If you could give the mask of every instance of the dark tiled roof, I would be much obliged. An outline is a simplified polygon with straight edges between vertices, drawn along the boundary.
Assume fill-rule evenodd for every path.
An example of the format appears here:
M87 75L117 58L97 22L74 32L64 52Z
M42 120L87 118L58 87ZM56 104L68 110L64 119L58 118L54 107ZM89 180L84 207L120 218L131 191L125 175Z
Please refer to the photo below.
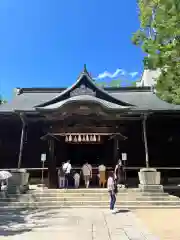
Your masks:
M7 113L11 112L20 111L34 112L44 110L51 110L59 108L64 105L75 101L81 103L84 101L92 102L100 105L111 110L117 110L131 108L132 110L145 111L172 111L176 110L180 111L180 105L176 105L170 104L161 100L152 92L150 88L139 88L135 87L127 88L108 88L104 89L97 87L95 83L90 76L87 71L84 70L80 75L76 82L70 87L65 89L61 88L32 88L20 89L18 94L12 101L7 103L0 106L0 113Z
M135 105L135 109L136 108L140 110L151 110L158 111L156 110L162 111L160 110L167 111L176 110L180 111L180 105L178 105L170 104L166 102L161 100L151 91L146 88L136 88L138 89L130 88L120 88L115 90L109 89L108 93L117 99L127 103L130 104ZM59 96L60 91L55 92L54 88L52 92L50 88L44 92L42 88L41 91L33 91L33 89L29 90L31 91L24 91L19 95L15 96L13 100L0 106L0 112L13 112L17 110L21 111L35 111L35 107L41 104L51 100Z
M75 103L85 103L87 102L91 104L92 103L98 104L107 109L112 110L123 110L131 108L127 106L121 106L117 104L92 96L88 95L79 95L81 96L77 96L71 97L67 99L48 105L44 107L37 107L36 109L40 110L44 110L46 111L51 110L55 110L60 108L68 104Z

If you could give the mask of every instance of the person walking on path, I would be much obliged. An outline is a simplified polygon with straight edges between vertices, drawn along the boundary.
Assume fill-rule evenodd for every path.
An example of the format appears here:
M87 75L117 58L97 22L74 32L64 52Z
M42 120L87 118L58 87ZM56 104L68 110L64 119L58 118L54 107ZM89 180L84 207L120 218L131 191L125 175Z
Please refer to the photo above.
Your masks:
M63 164L63 169L65 176L65 188L68 188L69 184L70 175L72 168L71 163L70 165L70 160L67 161L67 162Z
M101 187L101 185L104 189L106 182L106 169L105 165L101 164L102 165L99 165L98 169L99 173L98 177L99 175L99 187Z
M117 165L115 167L114 174L114 178L116 182L117 185L121 187L122 187L122 186L124 183L124 171L122 161L123 160L119 159Z
M58 178L59 188L64 188L65 186L65 174L63 170L63 164L65 163L63 163L61 168L58 169Z
M92 177L92 166L87 162L83 165L82 169L83 177L84 175L85 187L88 188L89 186L90 180Z
M113 172L110 172L110 174L108 178L107 184L107 188L110 196L110 210L114 213L117 211L114 209L116 201L117 187L117 186L114 180L113 176Z
M74 184L75 188L79 188L80 182L80 175L77 171L74 175Z

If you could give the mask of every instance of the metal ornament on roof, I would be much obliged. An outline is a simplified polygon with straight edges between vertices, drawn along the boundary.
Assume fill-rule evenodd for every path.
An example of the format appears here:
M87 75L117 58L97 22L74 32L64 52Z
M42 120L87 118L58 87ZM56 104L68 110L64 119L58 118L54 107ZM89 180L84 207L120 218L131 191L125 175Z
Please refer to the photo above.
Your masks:
M96 92L91 89L87 87L83 84L81 85L80 86L80 87L74 89L74 90L70 92L70 97L79 96L81 95L85 95L96 96Z

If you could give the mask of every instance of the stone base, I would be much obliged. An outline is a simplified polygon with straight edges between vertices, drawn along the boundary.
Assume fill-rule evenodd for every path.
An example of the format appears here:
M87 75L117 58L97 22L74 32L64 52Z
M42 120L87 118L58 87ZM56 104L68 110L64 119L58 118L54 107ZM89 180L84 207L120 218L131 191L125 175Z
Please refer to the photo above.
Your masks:
M139 181L141 185L160 185L161 177L161 173L157 171L155 170L157 169L143 168L145 169L141 169L139 173L138 171Z
M18 170L12 171L12 176L13 177L9 178L8 183L8 193L17 194L21 193L25 193L29 188L29 182L28 184L29 177L29 173L27 173L24 169L20 169Z
M138 186L141 191L144 192L164 192L163 185L147 185L139 184Z

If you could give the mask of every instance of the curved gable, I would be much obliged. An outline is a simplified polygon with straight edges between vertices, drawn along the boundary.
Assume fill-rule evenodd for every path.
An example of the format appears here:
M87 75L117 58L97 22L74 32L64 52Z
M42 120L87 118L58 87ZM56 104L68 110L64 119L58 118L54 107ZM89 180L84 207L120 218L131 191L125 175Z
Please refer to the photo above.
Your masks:
M134 105L128 103L120 100L114 97L104 90L97 86L85 68L83 72L82 72L77 80L73 85L66 89L62 92L56 97L51 100L44 103L36 106L36 108L40 108L55 104L61 101L67 100L68 99L72 97L79 96L92 96L96 98L98 98L117 105L129 107Z

